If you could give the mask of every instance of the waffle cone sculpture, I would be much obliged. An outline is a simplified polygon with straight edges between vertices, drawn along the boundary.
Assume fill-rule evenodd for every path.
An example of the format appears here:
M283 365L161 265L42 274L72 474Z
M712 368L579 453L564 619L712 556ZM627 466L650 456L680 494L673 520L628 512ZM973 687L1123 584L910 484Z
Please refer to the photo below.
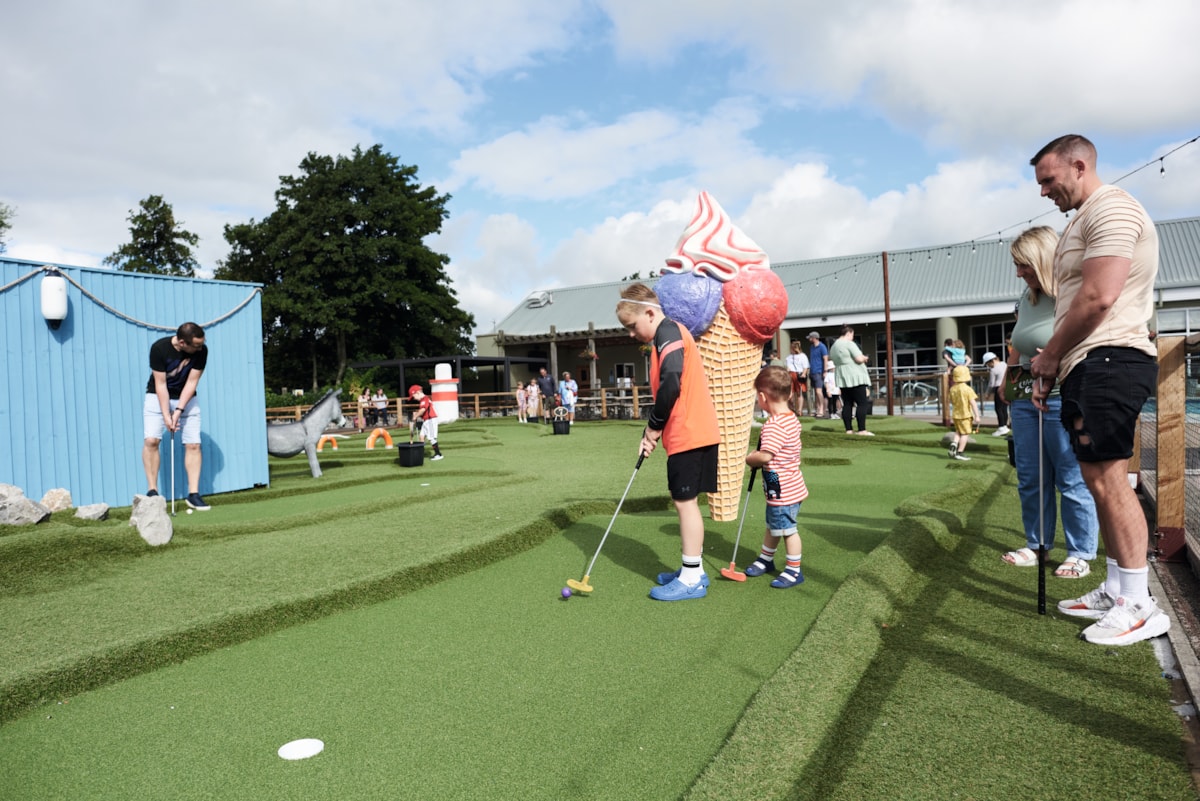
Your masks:
M707 375L710 393L716 409L721 437L719 452L718 491L707 495L711 519L718 522L736 520L738 514L755 401L754 378L761 369L762 347L746 341L734 326L722 302L708 330L696 341Z
M679 240L655 289L666 315L686 326L696 340L717 414L720 433L718 491L708 495L711 519L719 521L737 520L755 401L754 380L761 368L764 345L773 337L788 312L788 296L779 278L770 269L768 256L730 220L727 214L706 191L701 193L692 221Z

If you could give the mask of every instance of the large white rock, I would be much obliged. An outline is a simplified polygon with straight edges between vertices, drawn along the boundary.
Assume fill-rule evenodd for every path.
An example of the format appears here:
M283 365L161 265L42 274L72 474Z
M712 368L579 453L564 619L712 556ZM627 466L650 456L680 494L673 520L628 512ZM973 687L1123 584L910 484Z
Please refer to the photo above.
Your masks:
M162 496L147 496L138 494L134 496L129 525L136 527L140 536L150 545L157 546L169 543L173 534L173 525L166 507L166 499Z
M64 488L56 488L46 492L40 503L52 512L62 511L73 507L72 497L69 491Z
M50 517L51 512L47 508L25 496L23 490L16 486L5 484L0 484L0 525L31 525L43 522Z
M75 517L90 520L106 520L110 506L104 503L97 503L76 508Z

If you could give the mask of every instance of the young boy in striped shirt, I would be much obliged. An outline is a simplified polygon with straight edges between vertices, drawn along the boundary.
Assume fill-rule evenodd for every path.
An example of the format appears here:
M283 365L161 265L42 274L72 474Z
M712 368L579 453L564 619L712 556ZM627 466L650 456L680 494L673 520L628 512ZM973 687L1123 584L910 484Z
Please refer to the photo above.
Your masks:
M802 543L796 525L798 511L808 492L800 467L801 447L801 424L788 405L791 392L791 382L787 370L769 365L759 373L754 382L759 407L768 412L768 418L763 424L757 449L746 457L746 463L753 468L761 468L763 475L762 485L766 499L766 528L760 555L744 570L748 577L777 573L774 557L781 540L785 543L786 566L770 584L776 588L790 588L804 582L801 566Z

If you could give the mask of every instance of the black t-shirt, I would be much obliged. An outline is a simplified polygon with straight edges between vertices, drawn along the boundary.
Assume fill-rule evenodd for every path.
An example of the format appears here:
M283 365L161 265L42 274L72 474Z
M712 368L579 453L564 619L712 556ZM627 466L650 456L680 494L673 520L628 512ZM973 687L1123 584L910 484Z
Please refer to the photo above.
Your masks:
M147 384L146 393L151 394L156 392L153 371L165 372L168 392L171 399L178 399L191 371L204 369L207 361L207 346L202 346L195 354L181 353L172 344L172 336L167 336L154 342L150 350L149 363L152 372Z

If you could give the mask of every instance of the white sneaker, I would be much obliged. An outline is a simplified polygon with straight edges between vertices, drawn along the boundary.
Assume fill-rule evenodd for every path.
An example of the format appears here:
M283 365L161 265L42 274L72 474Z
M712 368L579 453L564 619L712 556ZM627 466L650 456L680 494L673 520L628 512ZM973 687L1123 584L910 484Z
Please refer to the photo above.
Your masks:
M993 434L994 437L1000 437L1006 435L1011 432L1009 426L1000 426Z
M1081 637L1091 643L1105 645L1127 645L1161 635L1170 629L1170 619L1157 605L1156 599L1152 598L1137 604L1122 597L1117 599L1108 613L1081 633Z
M960 453L956 453L953 458L959 461L970 461L970 457L968 457Z
M1077 598L1060 601L1058 605L1058 611L1063 614L1071 616L1099 620L1114 606L1114 600L1104 589L1103 584L1091 591Z
M435 461L443 459L445 457L441 454L437 454L437 455L432 456L431 461Z

